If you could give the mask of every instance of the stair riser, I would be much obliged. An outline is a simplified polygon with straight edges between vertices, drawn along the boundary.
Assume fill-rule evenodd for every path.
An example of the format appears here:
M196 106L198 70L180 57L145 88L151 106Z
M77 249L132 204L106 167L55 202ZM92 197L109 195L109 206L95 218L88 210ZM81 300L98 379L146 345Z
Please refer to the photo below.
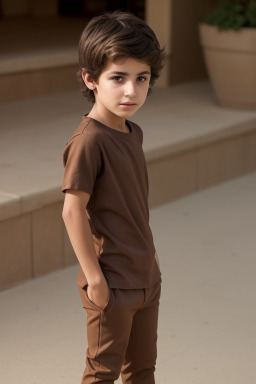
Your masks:
M50 94L55 92L59 92L79 87L79 84L76 77L77 65L67 65L69 66L50 68L26 72L6 74L0 76L0 102L9 102L46 94Z

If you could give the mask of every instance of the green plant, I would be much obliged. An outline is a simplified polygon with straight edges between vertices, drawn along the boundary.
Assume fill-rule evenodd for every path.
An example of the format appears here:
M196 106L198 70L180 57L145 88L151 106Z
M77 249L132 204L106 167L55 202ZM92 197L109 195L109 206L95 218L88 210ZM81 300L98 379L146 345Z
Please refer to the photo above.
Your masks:
M207 24L219 26L218 27L219 30L224 30L231 29L238 30L243 27L252 28L256 27L256 0L229 0L223 2L217 6L217 8L206 16L205 21Z

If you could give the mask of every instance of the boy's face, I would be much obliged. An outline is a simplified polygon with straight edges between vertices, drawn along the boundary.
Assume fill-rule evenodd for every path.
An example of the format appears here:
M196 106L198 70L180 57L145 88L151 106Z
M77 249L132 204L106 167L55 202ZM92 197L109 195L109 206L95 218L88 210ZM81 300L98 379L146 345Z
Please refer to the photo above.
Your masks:
M100 112L101 116L112 117L123 119L129 118L131 116L143 105L147 96L150 81L151 71L150 66L145 63L132 58L127 58L115 62L109 61L108 63L100 75L97 82L92 82L95 96L95 106L98 112Z

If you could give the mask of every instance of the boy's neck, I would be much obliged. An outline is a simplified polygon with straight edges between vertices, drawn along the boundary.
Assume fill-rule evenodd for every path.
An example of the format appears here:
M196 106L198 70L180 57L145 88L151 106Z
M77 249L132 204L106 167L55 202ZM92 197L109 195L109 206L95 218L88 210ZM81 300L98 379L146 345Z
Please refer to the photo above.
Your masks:
M127 125L126 124L126 118L122 118L113 114L109 114L109 115L104 114L104 115L98 111L93 107L89 114L87 116L92 118L111 128L122 132L129 133L129 129Z

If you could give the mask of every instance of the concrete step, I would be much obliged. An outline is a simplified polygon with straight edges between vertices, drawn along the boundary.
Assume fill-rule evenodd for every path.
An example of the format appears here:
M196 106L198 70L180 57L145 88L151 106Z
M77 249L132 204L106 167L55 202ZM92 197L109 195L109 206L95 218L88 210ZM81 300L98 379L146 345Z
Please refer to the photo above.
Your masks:
M13 18L0 20L0 102L5 102L27 98L43 94L47 94L70 89L77 87L77 82L76 75L78 64L77 47L80 35L87 22L85 18L45 17L40 17L36 18Z
M256 316L255 298L256 282L255 276L256 260L255 254L256 244L255 230L256 226L256 172L236 179L155 208L150 210L150 223L158 252L163 279L160 306L158 336L158 357L156 369L156 382L160 384L169 383L182 384L186 383L195 384L251 384L255 382L255 344L256 332L255 328ZM2 383L14 384L19 376L19 382L29 384L67 384L80 382L85 365L85 354L87 345L86 330L86 317L75 282L79 267L76 265L29 281L0 293L1 321L2 330L0 348L0 366ZM116 383L121 384L120 378Z
M0 250L2 266L0 272L0 289L4 289L31 278L36 277L76 262L76 258L71 248L61 217L63 195L60 191L63 176L62 151L67 141L79 123L81 116L90 110L91 105L83 99L78 90L74 90L52 95L2 104L0 108L1 121L0 162L1 177L0 196ZM151 208L247 173L256 170L256 112L229 110L217 106L209 83L205 82L185 84L162 89L155 89L141 110L136 113L134 120L142 126L144 133L144 149L148 167L150 188L149 204Z

